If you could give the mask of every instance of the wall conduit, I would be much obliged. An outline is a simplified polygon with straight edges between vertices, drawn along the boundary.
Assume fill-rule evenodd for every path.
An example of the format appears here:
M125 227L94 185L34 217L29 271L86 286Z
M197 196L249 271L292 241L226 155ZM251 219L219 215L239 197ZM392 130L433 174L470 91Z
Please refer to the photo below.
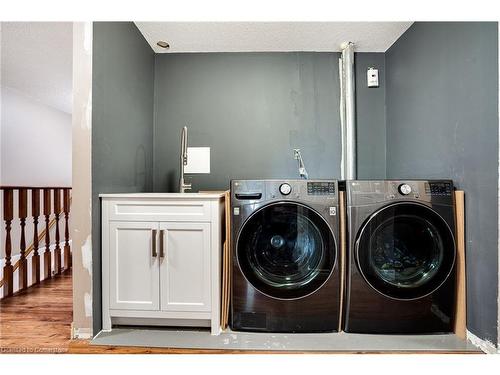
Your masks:
M354 43L348 42L341 45L342 50L339 62L340 90L340 110L341 126L342 146L341 169L341 179L346 180L357 179L356 158L356 142L355 97L355 84L354 61Z

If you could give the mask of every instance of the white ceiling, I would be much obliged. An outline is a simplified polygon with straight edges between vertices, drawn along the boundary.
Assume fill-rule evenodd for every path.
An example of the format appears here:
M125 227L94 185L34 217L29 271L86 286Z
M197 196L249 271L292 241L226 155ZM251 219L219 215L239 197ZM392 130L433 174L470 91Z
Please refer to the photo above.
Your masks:
M72 23L68 22L1 22L1 84L11 88L42 103L68 113L72 113Z
M340 45L344 42L350 41L355 43L357 52L384 52L411 26L412 22L135 22L138 28L155 52L160 53L193 52L257 52L314 51L323 52L340 51ZM155 44L162 39L170 44L170 48L166 50Z
M341 43L348 41L354 42L358 52L385 52L401 35L412 23L410 22L172 22L136 22L137 26L155 52L161 53L190 52L236 52L253 51L257 52L276 51L339 51ZM43 103L68 113L72 112L72 22L1 22L1 80L2 84ZM169 50L162 49L155 44L160 40L165 40L171 45Z

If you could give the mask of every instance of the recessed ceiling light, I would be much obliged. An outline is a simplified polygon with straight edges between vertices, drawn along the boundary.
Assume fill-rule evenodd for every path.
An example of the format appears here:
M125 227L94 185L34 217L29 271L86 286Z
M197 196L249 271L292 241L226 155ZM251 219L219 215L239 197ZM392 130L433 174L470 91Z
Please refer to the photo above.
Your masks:
M158 41L157 44L160 47L166 49L168 49L170 46L167 42L163 41Z

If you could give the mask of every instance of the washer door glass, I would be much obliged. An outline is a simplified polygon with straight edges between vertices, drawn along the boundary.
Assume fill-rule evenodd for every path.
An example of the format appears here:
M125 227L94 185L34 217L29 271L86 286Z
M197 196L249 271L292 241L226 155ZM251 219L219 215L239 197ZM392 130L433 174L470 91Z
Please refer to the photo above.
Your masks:
M258 290L270 296L285 299L299 298L308 295L320 287L328 278L334 267L336 253L335 240L329 227L323 218L313 210L299 204L286 202L272 204L264 207L255 212L246 222L240 232L237 245L237 256L240 267L247 280Z
M455 246L452 233L449 227L441 217L429 208L419 204L403 203L388 206L379 211L368 220L362 228L356 244L356 255L360 271L370 285L380 292L391 297L401 299L412 299L424 296L432 292L444 282L453 268L455 256Z

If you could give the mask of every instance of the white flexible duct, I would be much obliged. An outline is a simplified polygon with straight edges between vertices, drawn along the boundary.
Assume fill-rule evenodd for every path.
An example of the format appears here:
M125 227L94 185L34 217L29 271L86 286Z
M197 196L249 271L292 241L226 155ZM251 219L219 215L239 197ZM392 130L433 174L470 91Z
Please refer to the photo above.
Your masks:
M351 41L342 45L342 53L339 62L340 90L340 110L341 128L342 146L341 169L341 179L346 180L356 179L356 137L355 106L355 84L354 61L354 45Z

